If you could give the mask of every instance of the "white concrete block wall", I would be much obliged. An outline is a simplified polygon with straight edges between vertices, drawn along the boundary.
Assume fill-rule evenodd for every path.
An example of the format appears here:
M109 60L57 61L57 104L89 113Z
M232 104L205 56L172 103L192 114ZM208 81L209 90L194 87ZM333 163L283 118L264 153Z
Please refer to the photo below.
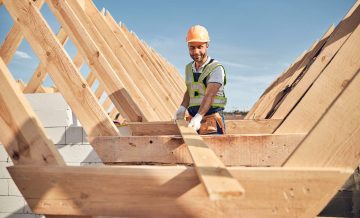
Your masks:
M48 136L56 146L67 164L72 166L89 165L103 165L101 161L86 139L86 134L81 126L78 126L79 123L60 94L56 93L57 94L27 94L26 96L43 125ZM6 217L15 218L39 218L43 216L32 213L31 209L27 206L26 202L9 174L6 167L13 165L3 145L0 144L0 218Z
M87 139L82 127L47 127L45 130L53 141L67 164L72 166L91 165L103 165L98 156L91 146L87 141L83 141L83 139ZM12 165L11 159L8 156L3 145L0 145L0 218L5 217L23 217L40 218L40 216L32 213L14 182L11 178L6 168L7 167Z

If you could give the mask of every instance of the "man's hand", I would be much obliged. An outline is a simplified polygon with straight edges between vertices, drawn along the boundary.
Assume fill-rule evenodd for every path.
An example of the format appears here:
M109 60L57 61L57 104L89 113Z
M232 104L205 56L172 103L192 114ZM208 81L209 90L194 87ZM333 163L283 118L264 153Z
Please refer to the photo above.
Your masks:
M200 114L196 114L191 120L188 126L189 127L193 127L195 131L198 131L200 129L202 117Z
M186 109L185 107L181 105L176 112L174 116L175 121L176 120L179 120L184 119L185 115Z

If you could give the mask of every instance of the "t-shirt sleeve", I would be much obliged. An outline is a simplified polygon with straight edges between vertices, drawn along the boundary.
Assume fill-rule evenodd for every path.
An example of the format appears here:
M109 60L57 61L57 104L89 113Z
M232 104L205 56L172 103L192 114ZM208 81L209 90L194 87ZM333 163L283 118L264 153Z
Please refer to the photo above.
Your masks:
M219 66L217 67L212 71L208 77L207 83L218 83L222 85L224 85L224 80L225 74L224 70L222 66Z

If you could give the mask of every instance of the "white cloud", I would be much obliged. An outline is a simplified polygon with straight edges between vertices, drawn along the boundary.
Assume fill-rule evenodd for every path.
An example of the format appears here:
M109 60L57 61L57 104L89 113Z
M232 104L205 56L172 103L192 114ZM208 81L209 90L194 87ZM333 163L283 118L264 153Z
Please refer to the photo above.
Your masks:
M28 53L21 51L16 51L15 54L15 56L21 59L32 59L30 55Z

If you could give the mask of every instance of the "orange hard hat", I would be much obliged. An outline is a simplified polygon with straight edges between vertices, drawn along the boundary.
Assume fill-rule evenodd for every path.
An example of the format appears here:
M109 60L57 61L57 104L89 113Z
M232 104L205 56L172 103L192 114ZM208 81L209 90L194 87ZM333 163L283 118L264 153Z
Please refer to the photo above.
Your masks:
M200 25L194 25L196 26L192 26L188 31L187 35L186 40L188 43L191 42L209 42L210 40L208 32L206 28Z

